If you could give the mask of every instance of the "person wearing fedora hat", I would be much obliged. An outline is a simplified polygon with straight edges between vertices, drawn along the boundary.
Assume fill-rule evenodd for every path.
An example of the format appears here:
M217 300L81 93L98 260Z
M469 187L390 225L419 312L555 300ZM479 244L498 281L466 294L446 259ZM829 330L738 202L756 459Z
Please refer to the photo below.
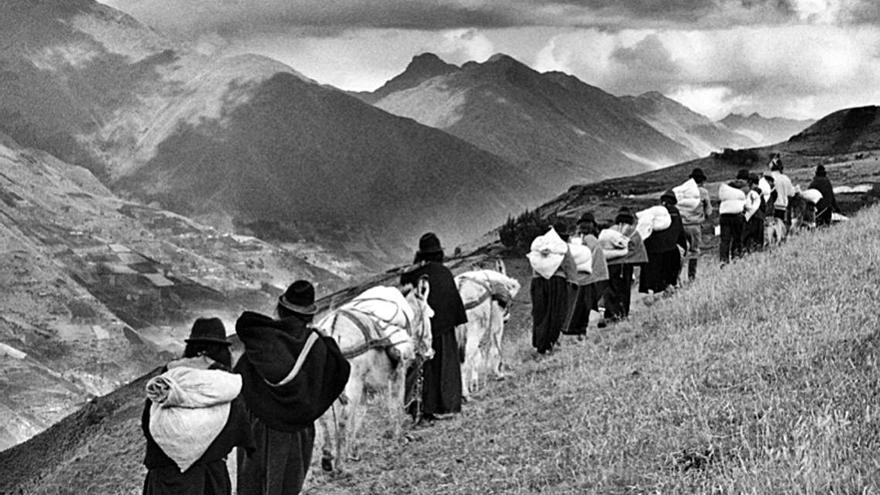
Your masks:
M334 340L318 332L310 325L317 311L314 286L306 280L297 280L291 284L277 300L276 309L277 319L249 311L243 313L236 322L236 332L246 349L234 368L242 377L243 387L242 391L256 442L256 453L251 456L238 455L238 495L283 495L300 493L310 466L315 437L314 421L323 414L342 393L350 375L350 366Z
M817 226L827 226L831 225L832 217L832 213L840 213L840 209L836 201L833 190L833 186L827 176L826 168L821 164L816 167L815 175L807 189L817 189L823 196L816 205L817 214L816 219Z
M599 301L605 290L609 276L608 268L604 252L598 241L599 228L594 214L588 211L582 214L577 223L577 230L572 242L581 244L589 248L592 260L590 272L576 271L569 280L570 286L566 317L563 324L562 333L569 335L576 335L579 340L583 340L588 326L591 312L599 310ZM603 322L599 321L599 327L604 326Z
M436 234L429 232L420 237L418 250L415 255L416 267L403 273L400 279L400 286L416 286L420 278L427 276L430 286L427 303L435 311L431 321L432 345L435 354L433 358L425 362L422 368L422 418L430 421L438 416L461 412L462 394L461 363L458 344L456 340L455 327L467 323L467 318L462 300L450 270L443 265L443 250ZM417 370L409 369L407 375L407 395L410 396L417 380ZM416 417L419 411L410 411Z
M285 292L278 299L276 312L280 318L295 317L309 324L317 312L317 308L315 304L315 290L312 284L305 280L297 280L289 286Z
M668 189L660 197L660 203L670 213L671 221L670 227L660 231L655 231L643 242L648 256L648 262L640 272L639 291L645 293L656 293L674 290L678 283L678 279L681 268L681 257L688 247L680 213L676 206L677 200L674 192Z
M142 430L146 440L144 464L148 470L143 488L143 494L156 495L184 494L193 495L216 494L231 494L231 483L225 459L235 446L244 455L252 455L255 445L240 389L230 388L231 383L241 383L236 379L220 379L215 375L198 385L198 390L212 401L211 407L229 407L225 422L217 421L210 430L196 420L187 430L200 432L195 439L184 440L168 434L168 429L157 426L173 420L163 417L163 407L152 404L156 395L146 399L141 419ZM158 378L178 382L179 394L195 393L185 385L186 378L194 373L221 373L225 378L237 377L228 373L231 367L231 356L224 326L220 318L199 318L193 323L182 358L169 362ZM197 460L181 471L181 451L186 451L188 447L180 448L181 442L208 444L206 448ZM196 408L187 408L186 412L193 418L203 417ZM224 396L236 397L227 403L218 398ZM148 386L148 398L151 396L152 379ZM174 376L165 377L169 370L173 370Z
M636 217L626 206L620 208L614 220L614 224L608 228L628 237L627 252L626 256L608 260L609 281L603 295L605 308L604 315L606 322L614 323L629 316L630 309L634 266L644 264L648 260L644 245L640 235L636 230Z
M702 243L703 226L712 213L712 207L708 190L704 187L707 177L701 168L694 168L689 177L695 182L699 193L699 202L692 205L680 205L679 209L681 214L683 226L689 247L685 257L688 262L688 281L696 279L698 260Z

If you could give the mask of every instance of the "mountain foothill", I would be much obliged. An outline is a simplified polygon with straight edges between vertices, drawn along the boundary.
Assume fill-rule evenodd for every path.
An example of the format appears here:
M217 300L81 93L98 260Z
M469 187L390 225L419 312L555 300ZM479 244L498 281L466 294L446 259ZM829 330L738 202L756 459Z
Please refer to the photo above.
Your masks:
M12 420L0 428L0 448L21 442L96 395L104 394L179 351L180 338L194 317L212 312L230 321L241 308L269 311L274 298L294 278L310 278L324 295L369 275L410 261L419 234L434 230L448 251L479 238L522 210L539 206L575 184L652 171L726 148L763 145L781 121L756 116L713 122L659 93L618 97L566 73L540 73L504 54L457 66L430 54L417 55L403 72L373 92L351 93L317 83L281 62L259 55L208 56L93 0L8 0L0 20L0 271L4 281L0 306L1 411ZM853 130L849 144L867 142ZM795 133L809 124L802 122L784 132Z

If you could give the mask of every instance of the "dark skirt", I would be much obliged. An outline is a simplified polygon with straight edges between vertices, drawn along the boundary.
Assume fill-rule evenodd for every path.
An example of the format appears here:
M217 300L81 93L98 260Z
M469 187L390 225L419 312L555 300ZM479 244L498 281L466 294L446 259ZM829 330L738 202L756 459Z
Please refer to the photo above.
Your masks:
M648 252L648 263L642 267L640 274L639 292L646 293L650 290L656 293L663 292L669 284L673 286L677 285L679 273L681 269L681 258L678 249L669 251L657 253Z
M569 298L568 290L569 284L563 277L553 276L549 280L541 277L532 278L530 290L532 303L533 330L532 335L532 344L540 354L551 350L557 341L567 318Z
M252 455L246 456L240 449L238 453L237 494L242 495L283 495L300 493L310 465L315 437L315 428L313 424L292 432L279 431L270 428L258 418L252 416L251 421L256 448Z
M459 352L453 327L438 331L432 330L432 347L435 353L432 359L425 361L422 368L422 398L421 411L423 415L447 414L460 412L462 391L461 384L461 365ZM411 404L409 413L415 415L414 403L410 400L415 389L417 377L415 367L411 367L407 373L407 403Z
M166 466L149 470L145 479L143 490L144 495L231 495L231 484L225 460L217 460L212 462L195 464L182 474L176 465Z
M630 264L615 264L609 266L609 279L607 288L604 294L605 304L605 311L604 315L607 320L616 321L628 317L630 308L632 284L632 278L634 269L634 265Z
M568 323L567 327L562 332L568 335L584 335L588 326L590 313L592 311L598 311L598 305L607 285L607 281L601 281L590 284L581 286L577 285L572 286L570 290L571 294L570 301Z

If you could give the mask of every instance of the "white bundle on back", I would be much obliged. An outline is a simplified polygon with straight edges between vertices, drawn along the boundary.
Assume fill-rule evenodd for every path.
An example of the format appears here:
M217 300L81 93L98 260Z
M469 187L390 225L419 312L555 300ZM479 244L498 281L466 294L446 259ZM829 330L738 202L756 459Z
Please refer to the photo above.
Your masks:
M700 206L700 194L699 187L694 179L691 178L682 184L673 188L672 190L676 197L678 210L694 210Z
M626 248L630 240L625 235L618 231L613 229L605 229L600 232L598 239L603 249L617 249Z
M531 251L526 255L533 270L545 279L550 279L560 266L568 249L568 244L562 239L555 230L551 227L547 233L534 239L531 245Z
M727 184L721 184L719 187L719 198L722 202L719 206L719 214L738 214L743 213L746 201L746 194L740 189L735 188Z
M758 186L761 190L761 194L765 201L769 201L769 197L772 192L772 188L767 180L763 176L759 179Z
M240 376L220 370L208 370L183 367L176 367L150 380L146 385L147 396L151 401L149 428L152 437L165 454L177 464L181 472L185 471L202 456L224 427L229 417L230 403L239 394L242 384Z
M570 251L578 272L587 273L592 273L593 259L591 249L583 244L580 238L575 238L569 243L568 247Z
M807 201L813 204L817 204L823 197L822 193L816 189L807 189L799 194Z
M672 219L667 209L663 205L658 205L640 211L636 213L637 221L636 231L640 234L643 240L647 239L655 231L662 231L668 229L671 225Z

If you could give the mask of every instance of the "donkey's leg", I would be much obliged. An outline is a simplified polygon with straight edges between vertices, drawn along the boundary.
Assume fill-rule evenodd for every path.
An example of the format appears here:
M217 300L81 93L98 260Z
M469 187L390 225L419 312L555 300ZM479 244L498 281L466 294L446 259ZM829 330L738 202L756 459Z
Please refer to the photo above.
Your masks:
M337 438L339 426L336 418L342 411L342 406L341 402L337 400L325 414L318 419L319 430L323 437L321 443L322 447L321 466L323 470L329 472L334 470L333 462L334 458L333 452L338 443L333 441Z
M404 420L405 382L405 377L407 365L401 361L396 364L392 369L389 376L388 389L385 399L387 412L392 424L392 430L393 438L397 439L401 437L402 424Z

